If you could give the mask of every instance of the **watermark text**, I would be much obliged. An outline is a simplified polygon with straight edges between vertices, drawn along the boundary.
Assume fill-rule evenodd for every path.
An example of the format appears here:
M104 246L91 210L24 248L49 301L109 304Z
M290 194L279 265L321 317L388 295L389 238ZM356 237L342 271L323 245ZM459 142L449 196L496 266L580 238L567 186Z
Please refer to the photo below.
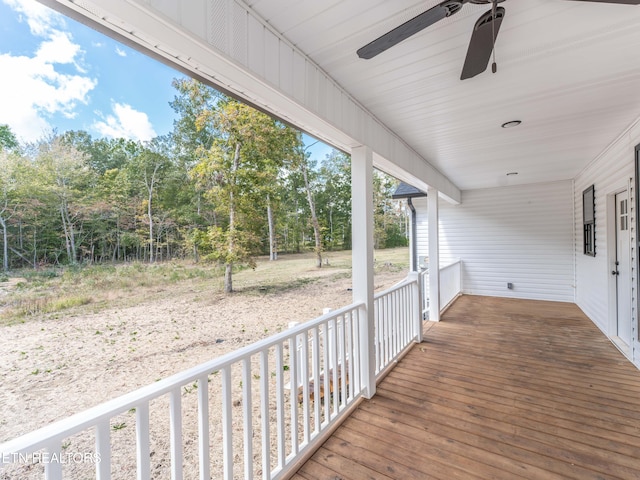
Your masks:
M95 464L101 462L100 453L96 452L52 452L43 451L26 454L14 452L10 453L0 453L0 464L21 463L26 464L41 463L46 464L50 463L71 464L84 464L88 463Z

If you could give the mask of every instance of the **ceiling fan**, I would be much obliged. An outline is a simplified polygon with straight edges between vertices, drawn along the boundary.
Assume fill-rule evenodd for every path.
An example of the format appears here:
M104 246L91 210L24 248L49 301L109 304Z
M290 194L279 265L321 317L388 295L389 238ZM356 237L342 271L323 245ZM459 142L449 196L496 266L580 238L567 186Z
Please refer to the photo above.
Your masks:
M356 51L359 57L365 59L370 59L426 28L445 18L449 17L460 11L464 4L468 3L477 4L491 4L492 8L481 16L477 21L474 26L461 75L461 80L473 77L485 71L494 48L498 32L505 14L505 9L497 5L505 0L444 0L444 1L402 24ZM576 0L604 3L639 5L640 0ZM493 72L496 73L496 65L494 60L492 67Z

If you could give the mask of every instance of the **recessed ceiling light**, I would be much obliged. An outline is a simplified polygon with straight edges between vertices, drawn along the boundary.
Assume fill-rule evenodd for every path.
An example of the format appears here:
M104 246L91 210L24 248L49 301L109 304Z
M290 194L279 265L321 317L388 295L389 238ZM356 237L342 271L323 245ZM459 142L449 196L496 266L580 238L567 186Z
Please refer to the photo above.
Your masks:
M518 172L509 172L505 175L510 176L514 176L518 175Z
M509 121L502 124L502 128L510 128L515 127L521 124L523 122L519 120L512 120L514 121Z

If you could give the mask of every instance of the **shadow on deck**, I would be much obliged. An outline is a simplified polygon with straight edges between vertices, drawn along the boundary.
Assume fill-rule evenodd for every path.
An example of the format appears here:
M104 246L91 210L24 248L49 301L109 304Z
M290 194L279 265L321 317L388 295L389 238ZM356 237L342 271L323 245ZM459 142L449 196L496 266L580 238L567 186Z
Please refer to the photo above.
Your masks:
M640 479L640 373L574 304L463 296L446 312L439 324L428 324L424 343L415 346L379 385L375 397L363 403L297 473L293 479L351 480L374 479L580 479Z

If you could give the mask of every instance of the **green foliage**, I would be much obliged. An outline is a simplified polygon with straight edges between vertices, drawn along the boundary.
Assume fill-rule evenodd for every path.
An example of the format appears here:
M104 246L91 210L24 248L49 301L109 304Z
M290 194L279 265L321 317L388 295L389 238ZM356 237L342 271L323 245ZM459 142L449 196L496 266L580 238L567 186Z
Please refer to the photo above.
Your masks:
M303 146L301 133L194 80L182 79L173 82L176 93L171 105L178 115L171 135L143 143L125 139L92 138L86 131L72 131L44 137L37 143L20 147L9 127L0 125L0 252L3 272L28 267L36 272L30 281L45 282L47 275L57 275L58 267L157 261L162 262L178 258L207 259L225 265L250 265L255 256L269 253L271 242L280 253L316 250L309 196L314 200L321 251L339 250L351 247L350 158L337 150L323 159L310 158L308 147ZM403 213L388 199L394 183L376 175L376 235L378 247L401 245L406 237ZM271 211L274 229L269 229L267 210Z
M201 159L192 170L192 175L198 186L215 207L216 217L220 219L217 224L208 228L206 242L209 252L207 256L226 265L228 274L225 282L227 291L232 291L231 279L232 265L236 263L252 263L251 257L257 250L258 241L264 223L259 221L264 218L265 200L276 193L274 187L279 171L283 168L286 158L294 154L298 138L296 132L264 114L235 100L220 96L215 104L202 109L195 118L194 125L198 130L211 129L216 133L209 147L202 145L195 149ZM190 88L196 91L204 87L193 81ZM191 97L202 98L195 94Z
M404 247L408 246L409 242L408 238L407 233L402 227L402 226L396 223L389 223L386 228L385 235L385 240L383 248L389 248Z
M5 124L0 125L0 151L6 150L11 151L17 151L19 147L19 144L15 135L11 130L9 126Z
M56 269L45 269L41 270L26 271L24 274L24 277L29 280L34 281L44 280L48 280L56 278L60 275L60 271Z
M213 226L208 228L205 241L208 242L209 250L208 258L223 264L247 263L252 267L256 266L251 254L256 248L251 245L257 243L256 239L251 232L245 232L235 229L233 231L224 229L217 226ZM229 248L230 244L234 247Z
M391 198L393 193L397 187L399 182L395 179L381 172L375 172L374 179L374 248L378 249L404 246L408 245L408 232L406 227L406 223L408 218L401 204Z
M126 428L126 423L124 422L120 422L112 425L112 428L114 431L118 431L123 429Z
M89 304L92 301L90 297L83 295L71 295L63 297L43 296L29 296L16 300L12 306L11 312L11 316L26 317L58 312Z
M332 155L327 157L322 163L318 173L319 184L321 186L316 197L318 201L318 213L322 226L324 246L329 250L346 249L351 248L351 180L350 157L340 152L334 151Z

